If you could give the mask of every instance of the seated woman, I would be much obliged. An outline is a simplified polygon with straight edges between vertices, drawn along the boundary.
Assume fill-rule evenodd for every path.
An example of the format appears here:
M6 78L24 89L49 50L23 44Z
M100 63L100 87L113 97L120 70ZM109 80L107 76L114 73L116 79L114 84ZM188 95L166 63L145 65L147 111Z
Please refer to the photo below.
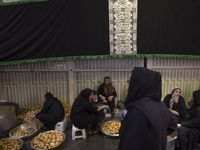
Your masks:
M115 103L115 99L114 99L117 95L115 88L112 85L111 78L107 76L107 77L104 78L104 83L101 84L98 89L97 92L99 96L103 101L107 101L107 103L109 106L111 110L111 113L115 112L114 111Z
M193 103L193 99L192 98L188 98L187 103L186 110L187 108L187 113L189 114L191 108Z
M43 107L40 112L33 116L34 119L35 117L41 121L44 125L46 128L43 129L47 130L45 129L50 130L51 130L55 128L55 125L59 122L63 120L64 116L64 109L60 101L49 92L48 91L45 95L46 100L45 101L43 105Z
M99 120L98 111L99 111L105 108L110 108L106 105L105 105L98 107L93 105L90 101L92 100L93 96L93 91L90 89L85 89L81 91L81 92L77 98L74 102L72 108L70 116L71 121L74 125L76 127L80 129L87 128L91 124L89 134L98 133L98 128L97 130Z
M97 107L103 106L101 105L106 105L107 103L103 101L103 100L99 98L97 92L95 91L93 91L93 97L91 101L91 102L94 107L98 106ZM99 111L98 112L99 119L99 123L103 123L102 122L105 117L105 113L110 109L105 108Z
M196 146L198 142L198 140L200 136L200 90L198 90L193 92L193 104L190 110L189 117L188 121L182 123L177 125L178 127L178 139L181 149L182 150L191 150L195 149Z
M177 117L178 121L178 123L180 123L186 120L187 114L187 112L184 98L181 95L180 97L181 91L181 89L177 87L173 89L171 94L169 94L165 97L163 101L167 106L172 113Z

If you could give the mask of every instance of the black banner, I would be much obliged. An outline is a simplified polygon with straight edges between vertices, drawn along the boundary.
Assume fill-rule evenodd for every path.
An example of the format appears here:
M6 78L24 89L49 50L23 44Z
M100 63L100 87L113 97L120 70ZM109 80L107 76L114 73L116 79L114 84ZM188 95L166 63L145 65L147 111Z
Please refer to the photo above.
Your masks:
M138 9L137 42L138 54L183 54L196 55L200 55L200 0L138 0Z
M108 7L108 2L101 0L97 1L91 0L51 0L43 2L25 3L25 4L6 6L0 6L0 61L4 61L17 60L41 58L68 56L87 55L102 55L110 53L109 46L109 30Z

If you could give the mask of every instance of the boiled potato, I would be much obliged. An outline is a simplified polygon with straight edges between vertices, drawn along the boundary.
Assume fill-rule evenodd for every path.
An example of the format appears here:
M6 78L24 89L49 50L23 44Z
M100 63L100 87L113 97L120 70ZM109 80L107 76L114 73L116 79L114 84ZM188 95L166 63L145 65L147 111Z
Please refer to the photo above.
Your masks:
M56 131L50 130L52 131L48 131L44 133L41 133L37 136L35 138L33 142L33 144L34 148L41 149L53 148L60 144L61 144L61 143L64 139L63 135Z
M106 122L102 125L102 129L105 133L114 134L118 134L119 132L120 126L121 128L121 123L116 121L108 121L110 122Z

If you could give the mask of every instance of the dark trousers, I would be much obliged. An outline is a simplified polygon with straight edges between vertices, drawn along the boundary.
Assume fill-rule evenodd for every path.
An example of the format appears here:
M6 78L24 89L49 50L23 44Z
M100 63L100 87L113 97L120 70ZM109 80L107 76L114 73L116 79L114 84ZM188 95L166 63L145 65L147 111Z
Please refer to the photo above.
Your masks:
M97 130L97 128L99 121L99 116L95 114L94 116L93 114L93 118L91 123L90 130L94 130L92 131Z
M98 115L99 119L98 123L100 123L101 124L105 117L105 115L104 110L100 110L99 112L98 110Z
M192 128L184 127L183 126L179 128L178 131L178 139L180 146L181 150L191 150L195 149L196 146L198 142L198 136L200 132L199 130L195 128Z
M41 115L37 116L37 120L38 119L47 127L51 129L54 129L57 122L57 120L54 116L47 114L39 114Z
M109 106L109 107L111 110L111 112L114 112L115 102L114 98L112 101L107 100L107 102Z

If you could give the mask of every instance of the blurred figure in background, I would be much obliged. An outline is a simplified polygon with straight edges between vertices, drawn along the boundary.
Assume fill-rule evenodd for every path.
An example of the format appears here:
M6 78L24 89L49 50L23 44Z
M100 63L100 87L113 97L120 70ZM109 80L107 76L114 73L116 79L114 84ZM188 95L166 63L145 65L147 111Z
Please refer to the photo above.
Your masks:
M192 106L189 112L189 117L187 121L180 124L178 124L178 139L181 149L182 150L191 150L195 149L196 146L198 142L200 135L200 90L198 90L193 92L193 101L194 101Z
M187 106L186 107L188 115L189 115L189 112L192 106L194 101L193 100L192 98L188 98L187 102Z

